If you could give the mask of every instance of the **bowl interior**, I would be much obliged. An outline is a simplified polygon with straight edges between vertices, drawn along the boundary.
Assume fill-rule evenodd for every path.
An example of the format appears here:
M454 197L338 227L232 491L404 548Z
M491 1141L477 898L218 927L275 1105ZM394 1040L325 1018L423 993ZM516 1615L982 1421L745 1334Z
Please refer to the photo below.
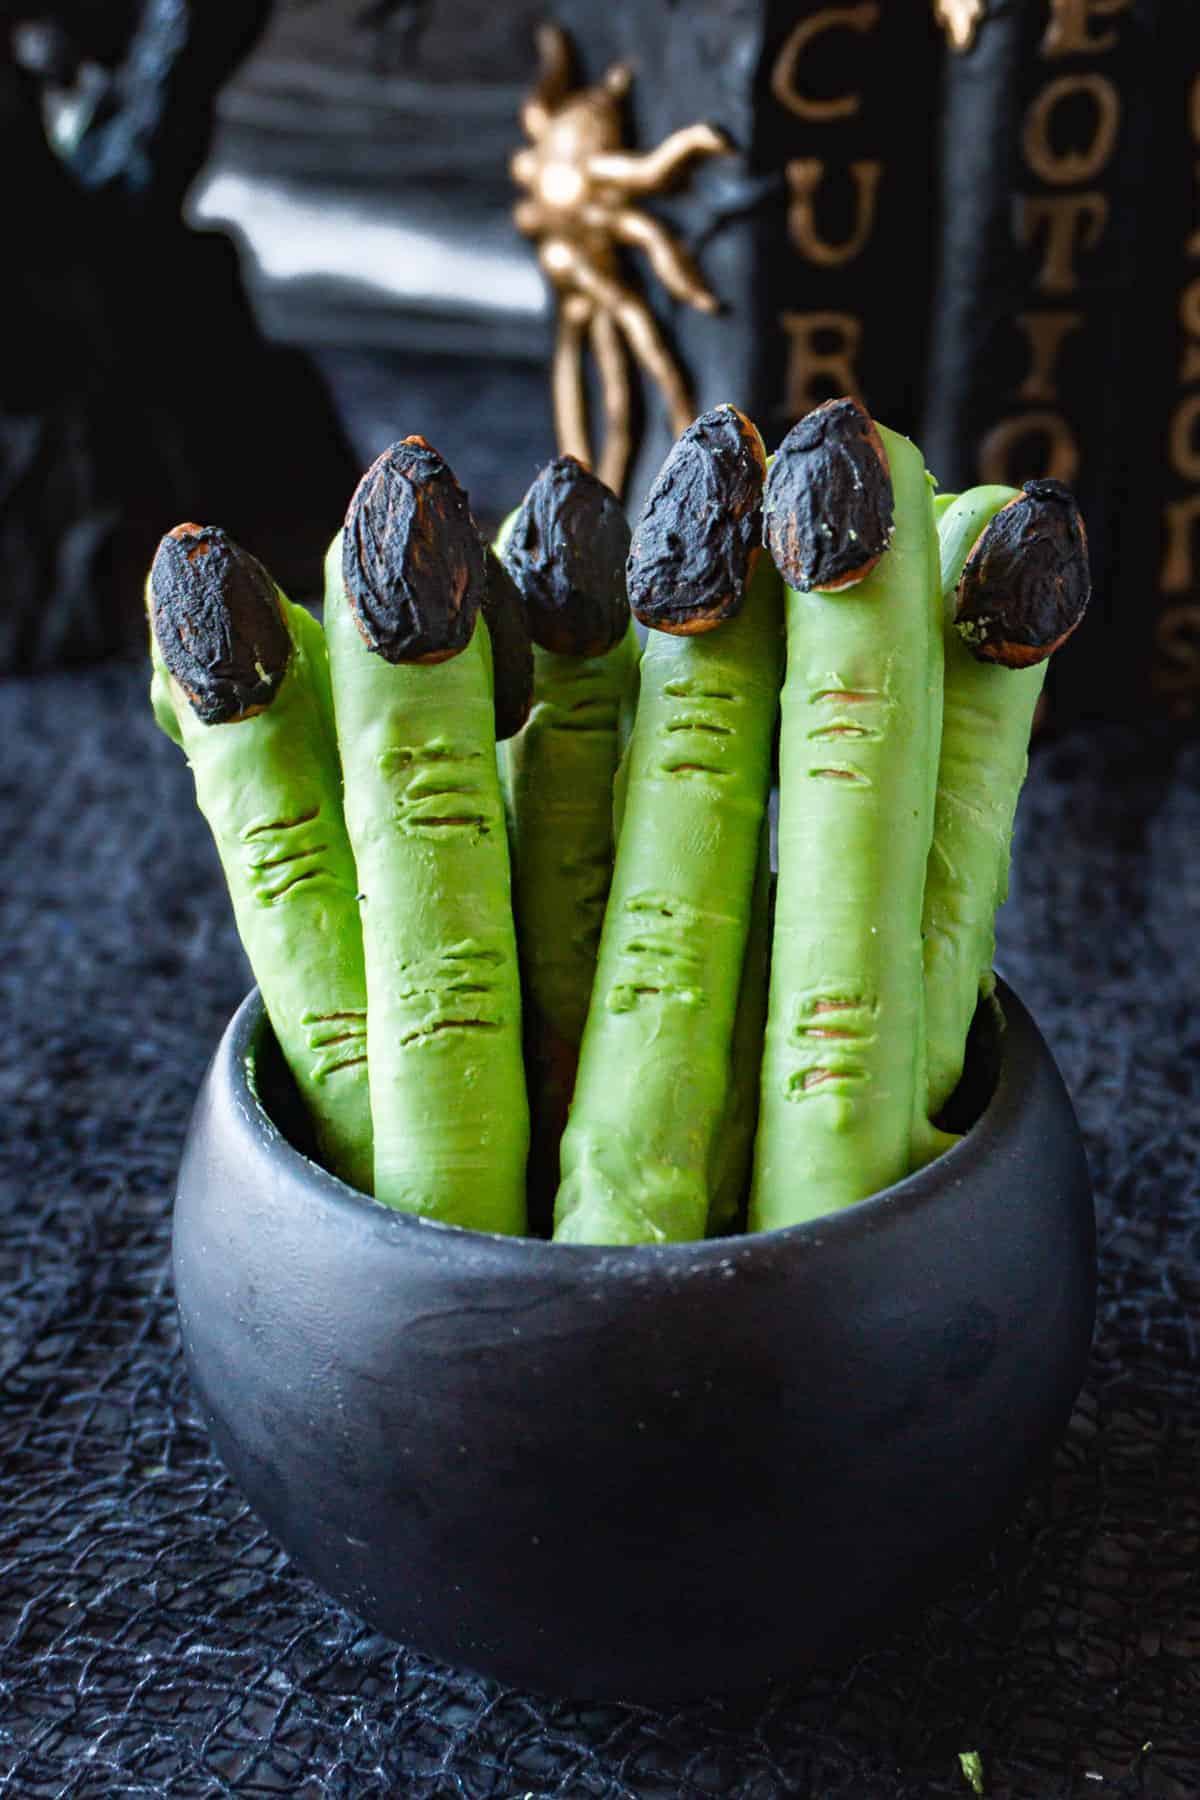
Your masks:
M321 1167L311 1122L266 1016L261 1009L245 1057L245 1072L252 1097L288 1144L309 1161ZM980 999L969 1034L963 1076L935 1122L945 1130L965 1136L983 1116L995 1092L1003 1063L1006 1018L1000 1001L995 995Z

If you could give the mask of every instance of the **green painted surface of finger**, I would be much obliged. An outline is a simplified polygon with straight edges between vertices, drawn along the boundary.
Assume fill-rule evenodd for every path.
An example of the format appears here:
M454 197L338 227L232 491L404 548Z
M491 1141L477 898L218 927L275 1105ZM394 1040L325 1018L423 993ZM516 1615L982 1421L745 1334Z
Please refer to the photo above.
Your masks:
M622 756L632 736L640 688L640 661L642 649L641 640L634 626L626 683L622 693L618 722L618 735Z
M939 522L941 579L944 607L945 700L934 836L928 865L924 914L924 958L927 1030L927 1111L936 1117L953 1092L962 1073L967 1036L981 990L990 991L995 939L995 914L1006 893L1013 821L1025 773L1034 714L1045 677L1046 663L1016 670L977 661L954 628L955 595L965 565L981 534L1001 510L1020 498L1016 489L985 485L962 494Z
M513 866L513 897L522 975L527 1076L532 1126L529 1183L531 1229L548 1235L559 1174L559 1147L575 1082L579 1049L593 984L600 933L614 865L613 787L619 747L619 711L637 649L632 625L623 641L605 655L579 658L534 647L534 702L525 728L499 750Z
M521 506L501 527L497 556L509 572L533 639L532 705L527 723L499 753L508 814L525 1017L526 1060L532 1119L529 1194L532 1229L548 1234L558 1174L558 1149L574 1084L578 1051L593 983L598 942L613 865L613 786L627 694L636 666L638 645L624 588L630 529L615 495L573 457L563 455L541 468Z
M634 635L626 685L623 691L618 720L618 735L619 755L613 781L612 798L612 813L614 846L619 838L623 818L628 785L631 742L636 718L640 691L642 642L634 626Z
M305 607L290 604L289 615L295 637L304 649L308 660L330 751L336 761L338 755L327 644L322 624ZM340 763L338 767L340 781Z
M710 1236L738 1230L744 1220L759 1107L760 1072L767 1012L771 930L769 828L764 824L755 876L750 921L733 1029L729 1096L724 1121L718 1137L711 1180L707 1231Z
M989 484L978 486L952 498L953 504L943 510L937 519L940 588L943 596L943 619L947 625L953 621L956 590L966 563L982 532L1000 510L1019 497L1019 490L1005 485Z
M926 861L932 833L942 659L935 533L930 492L920 452L907 440L879 426L894 495L895 534L865 577L836 591L787 589L787 668L781 711L778 873L769 1000L749 1223L752 1231L791 1225L856 1202L907 1174L925 1090L919 1056L924 1040L921 922ZM814 556L801 529L809 510L820 520L826 504L818 464L796 528L781 520L781 538L799 537L800 555Z
M632 626L615 649L600 657L568 656L535 648L534 704L526 727L502 749L512 831L514 895L527 993L543 1019L564 1042L577 1048L583 1033L613 861L613 784L618 759L620 710L636 657L636 638Z
M614 776L612 796L612 821L614 848L618 844L624 818L628 791L630 760L629 744L627 743L621 753Z
M358 870L368 995L368 1046L375 1139L376 1198L400 1210L474 1229L518 1234L524 1230L528 1115L521 1052L521 1010L507 843L496 760L489 646L478 625L463 651L439 663L390 663L368 649L345 598L341 533L326 558L326 629L345 789L345 812Z
M183 739L171 693L169 677L161 664L161 660L155 653L154 639L151 635L152 672L150 692L151 704L156 723L166 736L179 747L183 748Z
M237 927L277 1039L314 1127L319 1152L328 1169L366 1193L372 1188L371 1122L366 1055L366 994L355 866L342 813L340 773L323 697L324 644L320 628L306 612L280 598L282 615L293 645L287 669L269 706L246 717L205 725L166 669L157 641L152 639L155 715L187 755L195 781L198 804L212 831L234 908Z
M676 1241L703 1237L707 1223L709 1176L728 1096L732 1036L768 791L782 661L781 605L777 577L764 555L738 615L699 636L674 636L652 630L642 655L640 694L630 749L626 805L570 1117L563 1141L554 1237L561 1241L619 1243Z

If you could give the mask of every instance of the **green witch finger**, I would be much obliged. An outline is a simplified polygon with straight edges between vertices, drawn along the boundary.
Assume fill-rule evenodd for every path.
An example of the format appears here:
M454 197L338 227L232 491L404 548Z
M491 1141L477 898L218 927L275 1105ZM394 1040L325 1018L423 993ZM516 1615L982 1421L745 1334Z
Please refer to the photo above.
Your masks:
M857 1201L907 1174L924 1108L921 918L926 861L932 832L942 661L934 526L929 488L920 452L907 440L875 425L856 401L840 400L819 408L793 428L777 452L766 491L765 538L787 588L787 674L782 698L777 886L769 1001L750 1213L751 1230L791 1225Z
M511 1233L523 1231L528 1119L521 1054L520 995L504 819L496 765L491 656L486 627L477 623L486 579L485 554L459 484L437 453L415 437L391 447L364 476L326 560L326 627L349 832L359 876L368 998L368 1053L374 1126L376 1198L400 1210L470 1228Z
M652 628L644 650L624 814L570 1117L563 1137L555 1235L559 1241L622 1243L686 1240L705 1235L710 1177L727 1102L732 1037L768 788L782 658L780 594L773 568L757 551L765 455L755 427L732 407L721 407L694 422L670 456L633 539L629 585L634 607L669 619L674 636ZM697 512L698 497L713 509Z
M744 1211L759 1105L759 1074L766 1016L770 949L770 832L764 821L751 906L751 914L731 1041L730 1080L724 1119L716 1139L706 1233L711 1236L732 1232ZM613 841L619 843L628 787L630 760L629 740L636 711L636 680L632 685L634 702L625 743L613 785Z
M521 506L502 526L496 547L523 600L534 645L532 710L524 729L500 749L513 859L513 890L522 972L533 1137L529 1187L535 1227L547 1227L558 1175L558 1148L572 1091L613 863L613 786L620 745L621 714L639 654L624 585L630 531L617 497L573 457L561 456L541 470Z
M641 643L633 632L627 683L624 688L618 715L618 760L613 780L612 799L613 841L617 844L623 819L629 774L630 748L640 692L640 670Z
M278 1042L311 1118L321 1158L333 1172L368 1193L372 1183L372 1145L366 1057L366 993L354 863L342 813L339 768L325 694L328 681L322 630L303 608L287 603L259 563L218 529L183 524L161 541L146 586L153 666L152 697L157 720L188 755L201 811L209 822L227 881L239 932Z
M941 582L945 608L945 704L934 833L926 877L924 958L927 1026L928 1112L937 1116L961 1077L967 1036L980 992L991 992L996 910L1006 895L1013 820L1027 765L1029 740L1050 652L1080 621L1089 593L1086 539L1074 499L1055 481L1028 482L1023 492L1000 486L981 486L962 494L940 520ZM958 611L988 660L980 660L953 621Z

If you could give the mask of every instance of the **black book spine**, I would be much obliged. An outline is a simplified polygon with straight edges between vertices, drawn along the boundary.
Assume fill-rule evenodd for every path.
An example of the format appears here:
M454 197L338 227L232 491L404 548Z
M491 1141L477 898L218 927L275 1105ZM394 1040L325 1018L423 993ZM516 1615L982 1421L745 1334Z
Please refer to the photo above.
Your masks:
M843 393L855 392L888 426L915 436L923 399L934 239L935 119L941 40L928 5L895 5L883 0L833 6L823 0L770 8L756 112L755 168L782 176L783 189L754 284L766 364L762 371L762 406L775 438L816 403Z
M646 150L693 121L708 121L728 135L733 153L698 164L684 186L640 202L688 246L722 308L709 316L668 298L636 256L626 261L689 379L697 411L726 400L748 409L771 447L794 420L820 400L847 390L859 393L886 423L913 433L920 415L934 229L929 199L934 177L936 82L941 40L927 4L893 5L886 0L695 0L684 8L658 0L558 0L553 13L570 36L580 81L596 82L613 61L632 66L628 113L631 144ZM670 445L671 434L659 402L647 392L640 453L630 488L634 504Z
M1186 428L1170 422L1180 360L1177 342L1192 171L1184 131L1200 43L1194 8L1172 0L988 0L972 46L948 56L941 126L940 183L941 236L923 443L944 487L1054 475L1076 489L1088 527L1094 576L1093 614L1052 667L1053 708L1057 718L1130 716L1154 705L1155 681L1174 680L1176 711L1186 706L1185 680L1200 676L1192 566L1200 549L1200 499L1187 515L1189 470L1200 463L1200 442L1168 466ZM1190 613L1165 612L1164 565L1168 582L1183 582L1193 593ZM1174 532L1175 561L1161 548L1162 531Z

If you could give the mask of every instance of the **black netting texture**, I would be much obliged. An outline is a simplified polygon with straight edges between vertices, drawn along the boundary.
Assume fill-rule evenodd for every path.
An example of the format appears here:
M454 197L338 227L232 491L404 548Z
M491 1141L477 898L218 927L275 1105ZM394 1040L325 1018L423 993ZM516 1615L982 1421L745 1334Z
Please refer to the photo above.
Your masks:
M1106 1794L1194 1800L1200 1789L1200 748L1114 728L1041 746L1023 805L1012 897L1003 917L1002 964L1055 1048L1086 1130L1100 1218L1101 1302L1090 1376L1059 1455L989 1559L914 1626L849 1666L822 1669L784 1688L659 1714L630 1704L581 1708L494 1687L374 1637L297 1575L227 1482L194 1418L178 1350L167 1258L172 1180L190 1103L218 1033L248 981L184 762L151 724L142 672L113 667L0 687L0 1795L17 1800L108 1800L108 1796L413 1796L415 1800L775 1800L778 1795L854 1800L971 1800L959 1753L978 1751L992 1800L1101 1800Z

